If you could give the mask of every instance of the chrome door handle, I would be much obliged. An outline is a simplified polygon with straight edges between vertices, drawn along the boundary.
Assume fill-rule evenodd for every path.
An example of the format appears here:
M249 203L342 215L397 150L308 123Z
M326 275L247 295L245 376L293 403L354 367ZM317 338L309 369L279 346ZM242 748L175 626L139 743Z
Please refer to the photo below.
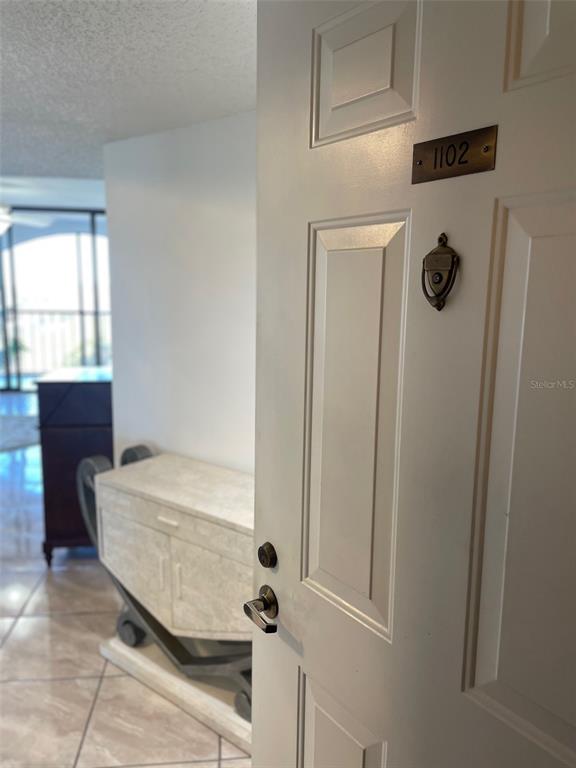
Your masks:
M243 607L245 613L257 627L266 633L277 633L277 624L267 620L275 618L278 614L278 603L275 594L270 586L264 584L259 591L259 598L246 602Z

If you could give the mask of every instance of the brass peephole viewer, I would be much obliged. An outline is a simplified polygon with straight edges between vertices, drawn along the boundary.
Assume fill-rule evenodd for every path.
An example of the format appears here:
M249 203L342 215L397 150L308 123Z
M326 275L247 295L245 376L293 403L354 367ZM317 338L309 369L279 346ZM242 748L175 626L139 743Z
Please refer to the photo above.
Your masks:
M439 311L445 306L446 299L453 287L459 264L459 255L447 244L448 240L447 234L443 233L438 238L438 245L424 257L422 271L422 288L425 296L429 303Z

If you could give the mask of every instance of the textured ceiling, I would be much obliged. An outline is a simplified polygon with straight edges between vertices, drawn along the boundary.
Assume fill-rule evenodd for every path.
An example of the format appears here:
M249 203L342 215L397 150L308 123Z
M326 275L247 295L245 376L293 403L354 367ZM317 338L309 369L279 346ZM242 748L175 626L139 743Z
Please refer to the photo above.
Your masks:
M102 176L102 145L108 141L151 133L254 108L256 79L256 0L47 0L0 0L0 174L5 175L96 177Z

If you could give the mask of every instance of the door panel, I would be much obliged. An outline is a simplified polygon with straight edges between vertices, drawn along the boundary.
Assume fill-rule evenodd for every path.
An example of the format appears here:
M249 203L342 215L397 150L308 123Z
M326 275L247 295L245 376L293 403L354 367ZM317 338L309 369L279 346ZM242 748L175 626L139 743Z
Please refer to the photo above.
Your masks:
M470 680L472 695L480 693L483 701L559 754L576 752L576 679L572 657L576 646L576 621L573 609L576 568L572 544L576 539L576 492L571 478L576 450L576 325L573 299L576 276L576 204L562 194L537 203L531 199L516 202L513 208L501 203L501 227L506 237L495 264L500 271L493 288L501 296L494 310L500 318L492 342L496 354L485 376L493 384L485 403L491 433L483 440L485 477L479 477L478 505L483 533L476 540L479 568L475 577L479 598L471 629L475 663Z
M522 87L544 81L552 77L562 76L574 71L574 29L576 29L576 3L561 0L516 0L510 4L509 28L510 40L508 67L508 88Z
M575 393L568 388L540 391L525 380L569 379L575 344L571 228L562 209L573 186L574 117L573 80L539 60L542 77L512 88L508 72L520 42L508 33L518 5L494 2L361 3L261 2L259 8L259 205L256 508L256 542L273 541L279 565L266 573L256 564L257 585L270 583L279 601L278 635L254 637L254 766L264 768L383 763L392 768L550 768L575 765L573 633L574 571L569 555L575 505L568 466L576 466ZM414 143L494 124L500 127L495 171L411 185ZM461 269L445 309L437 313L421 294L422 259L444 231L461 258ZM399 89L395 55L410 63L412 89L401 112L382 101ZM564 58L563 33L551 20L549 33ZM403 23L413 31L413 46L398 32ZM550 2L550 17L566 12Z
M395 0L387 3L362 4L347 13L316 28L314 32L313 100L312 142L313 146L411 120L415 115L414 107L418 85L418 61L420 50L421 3L408 0Z
M371 545L377 402L381 300L383 269L383 253L379 248L318 254L316 277L317 303L315 310L315 353L314 357L311 489L311 569L324 571L364 597L370 594Z
M322 686L303 674L302 679L303 704L301 708L302 717L306 719L301 730L304 739L301 745L303 768L386 768L386 745L353 718Z
M307 505L303 571L306 584L344 611L359 617L385 638L390 636L393 547L396 514L395 502L398 387L405 265L405 220L377 223L345 222L347 226L315 225L309 289L311 298L308 349L308 448L306 489Z

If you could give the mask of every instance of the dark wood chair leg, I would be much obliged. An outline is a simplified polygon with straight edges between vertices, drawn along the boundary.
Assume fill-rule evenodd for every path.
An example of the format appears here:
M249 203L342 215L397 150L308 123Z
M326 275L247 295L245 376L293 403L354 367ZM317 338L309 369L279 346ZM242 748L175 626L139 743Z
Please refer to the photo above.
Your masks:
M43 551L44 555L48 568L52 567L51 566L53 555L53 547L45 541L43 544Z

